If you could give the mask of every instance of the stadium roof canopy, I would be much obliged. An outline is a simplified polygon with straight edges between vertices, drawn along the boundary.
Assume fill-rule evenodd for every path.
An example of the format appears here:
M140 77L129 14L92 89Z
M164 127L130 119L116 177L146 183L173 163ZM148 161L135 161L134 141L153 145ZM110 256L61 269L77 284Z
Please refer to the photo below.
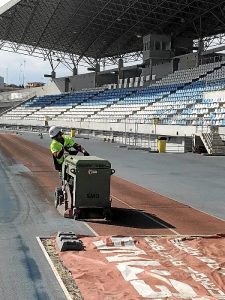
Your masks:
M170 34L177 36L196 38L225 33L225 0L112 0L11 0L4 6L0 8L0 40L2 43L6 41L14 44L15 52L23 45L27 45L33 51L38 48L44 49L77 55L81 57L89 57L97 59L104 57L118 56L125 53L129 53L141 51L143 47L142 42L142 36L149 33Z

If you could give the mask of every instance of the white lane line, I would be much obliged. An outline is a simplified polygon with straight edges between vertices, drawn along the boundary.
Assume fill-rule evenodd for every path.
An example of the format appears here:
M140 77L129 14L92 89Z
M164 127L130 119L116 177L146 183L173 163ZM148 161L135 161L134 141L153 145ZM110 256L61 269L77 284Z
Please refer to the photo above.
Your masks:
M90 225L85 222L84 223L88 228L96 237L100 235L92 229Z
M144 237L161 238L190 238L205 237L205 238L215 236L217 235L211 234L208 235L202 234L203 235L199 234L186 234L188 235L182 234L177 235L169 234L153 234L147 235L149 234L145 235L136 235L136 234L132 236L137 237Z
M190 208L205 214L211 217L213 217L219 220L224 222L225 220L225 219L222 218L215 215L213 215L210 213L197 208L187 203L182 202L181 200L177 200L171 197L161 193L155 190L148 188L145 187L137 184L133 182L128 181L127 179L121 178L122 179L127 182L130 183L134 184L135 186L140 187L146 190L157 194L161 196L170 199L168 200L172 200L179 204L187 206ZM214 156L215 159L218 156ZM116 177L119 178L121 177Z
M66 288L54 265L51 260L46 250L41 241L40 237L36 237L37 240L39 245L43 252L53 272L57 280L65 295L67 300L73 300L73 299Z
M181 235L178 232L173 229L170 228L164 224L143 212L137 211L141 214L144 215L144 216L152 221L156 222L156 223L165 228L169 230L175 234L177 235ZM138 209L128 204L115 196L112 195L112 197L119 201L120 202L134 210L136 210Z

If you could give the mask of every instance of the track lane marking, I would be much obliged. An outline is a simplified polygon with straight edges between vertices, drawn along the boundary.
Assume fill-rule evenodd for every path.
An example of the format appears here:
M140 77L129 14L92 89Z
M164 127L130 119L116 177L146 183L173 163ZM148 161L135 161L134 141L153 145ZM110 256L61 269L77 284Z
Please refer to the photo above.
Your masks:
M171 197L161 193L155 190L148 188L136 183L130 181L122 177L118 177L114 176L117 178L121 179L138 187L140 187L144 189L149 192L149 191L154 193L160 196L165 197L173 201L179 203L177 204L182 204L188 207L205 214L209 216L217 219L221 221L225 222L225 219L222 219L222 218L205 211L197 208L189 204L182 202L182 200L177 200ZM215 159L218 156L214 156Z
M140 212L139 210L140 215L141 214L152 221L153 221L163 227L169 230L175 234L177 235L181 235L175 230L170 228L164 224L143 212ZM125 202L117 197L113 195L112 196L113 198L122 203L130 208L134 210L136 210L138 209L134 207Z
M92 233L97 237L100 235L93 229L91 227L88 223L87 225L87 222L83 222Z
M58 282L64 293L67 300L73 300L73 299L69 293L60 276L54 265L47 252L41 241L40 237L36 237L38 243L45 256Z

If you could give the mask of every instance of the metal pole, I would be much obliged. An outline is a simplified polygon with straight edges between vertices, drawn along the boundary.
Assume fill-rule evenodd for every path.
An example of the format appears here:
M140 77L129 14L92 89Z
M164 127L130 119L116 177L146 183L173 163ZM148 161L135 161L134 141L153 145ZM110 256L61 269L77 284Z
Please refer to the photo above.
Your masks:
M137 123L135 121L135 127L134 140L134 144L136 147L137 143L137 128L136 127Z
M26 61L24 59L24 63L23 74L23 88L25 84L25 65Z
M125 119L125 146L127 143L127 134L126 121L126 117Z
M8 84L8 66L6 69L6 84Z

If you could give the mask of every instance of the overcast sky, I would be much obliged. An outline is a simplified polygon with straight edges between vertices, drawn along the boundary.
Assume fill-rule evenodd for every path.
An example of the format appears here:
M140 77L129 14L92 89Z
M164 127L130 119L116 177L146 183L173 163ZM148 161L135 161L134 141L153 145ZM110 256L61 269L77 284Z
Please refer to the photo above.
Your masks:
M34 81L41 82L47 82L49 78L44 78L44 74L51 74L51 68L49 62L45 61L41 58L36 58L29 56L14 53L6 52L0 49L0 76L4 77L5 83L10 84L12 83L17 84L21 84ZM62 65L60 65L56 70L57 77L67 76L72 74L70 70L66 68ZM0 0L0 7L10 1L8 0ZM80 67L79 72L82 73L86 72L85 68Z
M44 82L48 81L48 78L44 78L44 74L51 74L51 69L50 65L48 61L44 61L40 58L36 58L29 56L22 55L14 53L7 52L0 50L0 76L4 77L5 83L10 84L12 83L17 84L21 84L29 82ZM71 71L63 66L59 66L56 70L57 77L67 76L72 74Z

